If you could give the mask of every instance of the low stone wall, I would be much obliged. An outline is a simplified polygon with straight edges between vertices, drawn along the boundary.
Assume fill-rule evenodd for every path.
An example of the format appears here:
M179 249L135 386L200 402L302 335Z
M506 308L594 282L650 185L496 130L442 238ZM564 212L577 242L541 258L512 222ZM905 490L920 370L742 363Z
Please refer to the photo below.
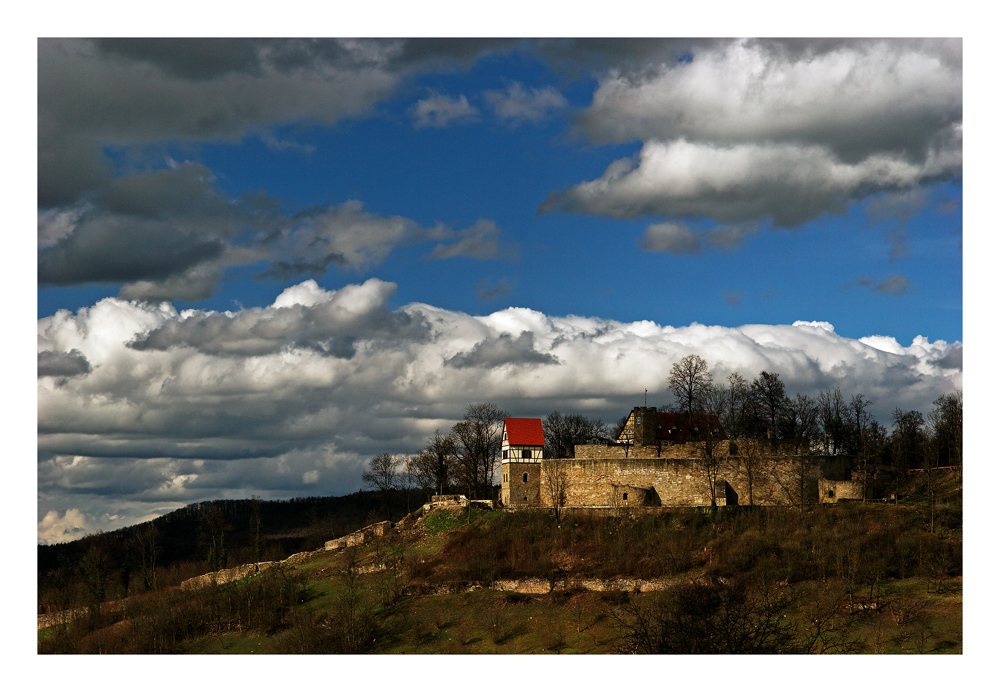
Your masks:
M202 575L181 582L180 588L186 590L200 589L213 584L219 585L239 580L271 568L280 563L270 562L261 562L242 565Z
M38 615L38 630L44 629L58 625L65 625L82 616L87 612L87 608L77 608L73 609Z
M865 499L865 485L863 481L857 480L852 480L832 481L824 479L820 479L818 484L819 488L820 503L835 503L842 500L847 501L861 501Z
M511 580L497 580L491 583L480 583L448 584L436 586L409 586L406 592L423 595L439 595L492 589L500 592L542 595L563 591L580 590L598 592L621 591L632 593L642 593L665 590L685 581L686 577L656 580L626 579L588 579L576 578L552 580L533 578Z
M392 528L393 524L388 521L383 521L365 527L349 535L325 542L325 550L338 550L357 545L361 545L375 536L383 536Z

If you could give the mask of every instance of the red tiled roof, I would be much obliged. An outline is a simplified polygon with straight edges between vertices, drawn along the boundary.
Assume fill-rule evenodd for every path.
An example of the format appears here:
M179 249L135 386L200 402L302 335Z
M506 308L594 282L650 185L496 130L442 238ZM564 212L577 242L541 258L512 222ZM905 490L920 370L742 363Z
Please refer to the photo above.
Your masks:
M541 419L515 418L505 418L504 423L509 445L518 445L544 446L545 443Z

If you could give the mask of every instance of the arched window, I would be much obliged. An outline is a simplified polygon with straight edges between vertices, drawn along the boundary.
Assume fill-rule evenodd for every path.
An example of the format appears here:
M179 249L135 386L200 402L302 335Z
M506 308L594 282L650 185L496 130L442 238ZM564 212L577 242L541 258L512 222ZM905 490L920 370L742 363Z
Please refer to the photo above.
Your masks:
M523 482L526 483L528 482L528 475L525 471L525 473L523 473Z

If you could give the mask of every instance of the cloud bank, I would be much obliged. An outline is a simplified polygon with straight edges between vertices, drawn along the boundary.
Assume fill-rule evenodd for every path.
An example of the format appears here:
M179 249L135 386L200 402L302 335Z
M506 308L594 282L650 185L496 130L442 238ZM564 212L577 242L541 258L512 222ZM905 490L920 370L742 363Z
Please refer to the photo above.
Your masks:
M555 409L616 419L640 401L646 388L654 405L670 402L665 383L673 362L693 352L705 357L719 381L735 370L751 378L763 370L779 372L789 392L812 395L838 385L846 394L861 392L874 401L873 411L885 423L894 407L927 411L936 397L962 385L961 343L931 342L919 335L907 347L886 336L847 339L826 322L723 327L694 324L682 327L574 316L556 317L516 307L477 316L417 303L390 309L395 284L372 279L329 292L310 280L288 287L269 306L232 312L178 311L170 305L108 298L75 313L64 310L38 321L39 541L71 539L79 529L108 528L187 503L220 497L270 497L351 492L360 486L360 468L373 454L417 452L435 430L448 430L470 403L493 400L516 415L542 416Z
M962 163L962 84L961 41L910 41L852 40L808 43L758 40L746 40L696 45L686 59L647 63L642 70L611 69L601 80L591 105L578 118L577 130L596 143L643 142L637 155L612 162L600 178L551 193L540 211L565 211L628 219L647 216L704 217L724 223L767 222L789 229L824 214L844 211L848 202L884 191L906 191L928 182L960 176Z

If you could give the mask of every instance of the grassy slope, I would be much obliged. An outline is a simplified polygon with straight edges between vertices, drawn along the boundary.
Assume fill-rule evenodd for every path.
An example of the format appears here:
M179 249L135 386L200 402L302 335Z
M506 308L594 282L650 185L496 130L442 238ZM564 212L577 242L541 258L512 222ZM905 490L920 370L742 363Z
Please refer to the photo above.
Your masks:
M952 482L945 505L936 511L937 534L927 534L924 502L919 496L911 507L819 507L797 515L788 510L734 513L718 520L694 512L673 512L654 518L567 520L558 529L548 514L482 513L469 522L466 513L438 510L423 518L413 529L366 546L352 554L320 551L290 570L282 589L300 589L284 616L264 618L264 625L238 625L262 620L249 616L182 635L162 649L188 653L270 653L342 650L343 640L332 638L351 607L362 623L378 624L364 650L383 653L612 653L619 643L615 609L627 600L650 605L658 595L586 592L528 595L467 588L476 579L577 576L618 576L694 578L755 574L770 583L783 582L800 597L788 614L796 627L807 627L810 605L846 591L861 602L866 595L876 606L851 626L850 638L866 653L962 652L961 493ZM53 634L39 634L39 650L115 651L110 631L126 626L119 622L84 635L81 627L72 634L78 643L53 643ZM215 613L246 593L247 585L223 587L214 600L197 607ZM353 591L343 576L351 559L358 570ZM395 561L396 569L365 571L370 565ZM880 552L876 561L865 550Z

